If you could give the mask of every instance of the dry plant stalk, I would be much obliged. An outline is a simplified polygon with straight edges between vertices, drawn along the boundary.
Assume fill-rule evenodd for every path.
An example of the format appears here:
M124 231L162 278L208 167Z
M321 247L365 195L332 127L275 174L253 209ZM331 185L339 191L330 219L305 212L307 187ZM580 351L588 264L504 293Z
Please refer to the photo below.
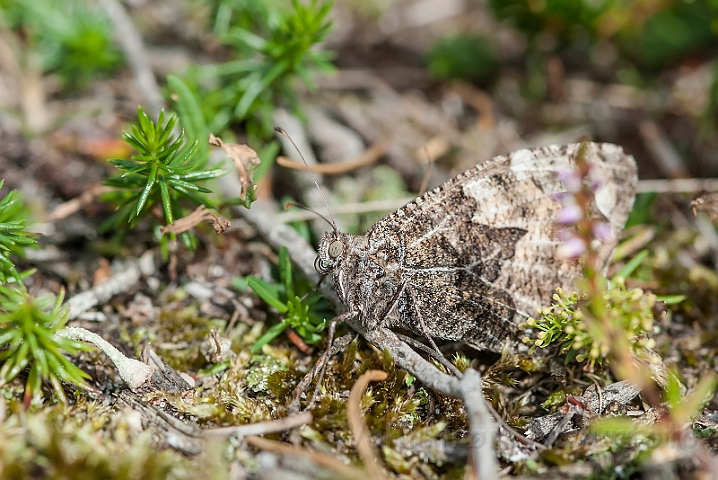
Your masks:
M272 433L280 432L301 426L311 422L313 418L311 412L305 412L298 414L275 420L243 425L213 428L204 430L203 433L206 437L221 437L225 438L232 437L247 437Z
M386 153L391 143L391 137L386 137L374 144L359 156L343 162L331 164L318 164L312 165L312 169L315 173L324 174L343 174L367 165L374 163ZM284 156L278 156L277 163L283 167L298 170L305 170L306 166L302 163L294 161Z
M351 431L355 439L356 447L359 455L369 471L371 479L382 479L386 478L380 466L377 453L374 446L371 444L369 431L361 416L360 405L362 398L370 381L384 381L387 377L386 372L375 370L370 370L361 375L352 388L347 403L347 415Z
M286 443L272 440L257 436L250 436L246 438L247 444L261 450L287 455L294 455L306 458L320 466L334 471L342 478L362 480L366 480L366 474L363 472L345 464L333 457L323 453L311 451L301 447L297 447Z
M46 222L54 222L65 218L75 213L86 206L92 204L99 195L116 190L112 187L103 185L96 185L78 196L57 206L45 219Z

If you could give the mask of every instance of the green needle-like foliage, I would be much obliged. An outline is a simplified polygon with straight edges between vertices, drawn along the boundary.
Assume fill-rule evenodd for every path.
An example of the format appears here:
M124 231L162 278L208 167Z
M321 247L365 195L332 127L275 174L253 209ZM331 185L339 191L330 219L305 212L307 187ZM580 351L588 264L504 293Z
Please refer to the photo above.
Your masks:
M126 172L121 176L109 178L104 183L119 189L103 198L117 204L118 212L102 224L101 229L132 227L156 205L160 204L165 224L170 224L190 211L182 207L187 204L193 209L201 205L211 209L215 208L204 195L212 191L197 184L201 181L216 178L226 173L224 169L203 170L195 164L193 155L197 147L198 140L188 145L184 140L184 131L176 138L171 134L178 118L172 114L165 122L165 113L161 112L157 123L153 122L140 106L138 110L138 124L132 125L132 131L123 133L124 140L139 152L129 160L121 159L113 159L109 161ZM188 249L193 250L196 244L196 238L188 232L179 234ZM155 223L155 231L159 234L160 223ZM165 248L167 236L161 238Z
M0 197L0 285L5 284L10 278L14 278L16 282L20 283L20 275L13 261L9 258L9 254L22 255L24 247L35 243L35 239L29 237L30 233L24 231L29 213L19 193L13 190L8 193L4 198ZM0 191L4 184L4 180L0 180Z
M308 281L293 277L291 261L286 247L281 247L279 254L279 273L281 284L272 284L253 276L248 276L246 280L248 286L264 301L279 312L282 316L281 322L269 328L265 333L252 347L252 352L258 352L261 347L275 338L288 328L292 328L307 344L316 344L323 337L319 334L327 327L326 318L329 316L326 303L318 292L310 290L312 286Z
M215 6L215 20L214 31L220 42L232 48L236 58L224 63L203 68L200 73L201 79L195 79L197 84L211 80L216 87L201 95L203 101L202 106L212 132L220 132L233 123L243 122L251 140L265 140L273 135L273 112L280 103L284 103L300 114L294 83L298 78L310 89L315 88L314 73L334 71L331 62L332 53L315 48L326 38L331 29L331 22L327 17L332 7L332 3L305 2L280 0L217 0Z
M120 66L121 56L113 41L112 26L108 18L99 11L98 5L82 0L0 0L0 23L8 27L21 41L17 43L23 46L22 58L38 54L41 61L40 67L44 73L52 73L58 75L63 86L72 89L85 87L100 74L107 73Z
M30 401L40 389L43 381L48 381L60 399L66 401L61 381L67 382L82 387L89 376L66 358L63 353L71 355L92 348L84 344L67 339L55 337L54 333L65 325L69 314L69 307L62 305L64 290L55 298L50 294L37 297L30 295L25 288L13 289L6 286L0 286L0 361L4 361L0 371L0 384L3 385L12 380L28 367L30 368L25 390L25 404L29 405Z

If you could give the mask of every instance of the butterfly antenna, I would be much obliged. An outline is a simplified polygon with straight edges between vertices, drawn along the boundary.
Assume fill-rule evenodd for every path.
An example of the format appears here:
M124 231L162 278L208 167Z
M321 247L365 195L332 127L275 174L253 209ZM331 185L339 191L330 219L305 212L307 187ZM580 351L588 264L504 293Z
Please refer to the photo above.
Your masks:
M286 209L290 207L296 207L312 213L316 215L325 221L334 228L336 228L332 222L323 215L316 210L312 208L302 204L293 201L289 201L284 204L284 208Z
M311 177L321 196L327 208L328 213L330 221L329 222L336 233L337 228L332 216L330 208L326 198L323 193L311 169L305 159L303 155L295 143L292 139L283 128L277 126L273 128L276 132L286 137L290 142L298 153L304 164L309 172ZM316 212L320 217L325 218Z

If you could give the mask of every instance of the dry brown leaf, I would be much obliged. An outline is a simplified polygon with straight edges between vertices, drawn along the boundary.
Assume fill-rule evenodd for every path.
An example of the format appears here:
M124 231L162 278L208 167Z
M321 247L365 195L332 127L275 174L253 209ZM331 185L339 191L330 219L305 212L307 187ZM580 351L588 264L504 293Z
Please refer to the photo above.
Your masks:
M161 228L162 234L170 233L179 234L189 230L203 221L205 221L219 234L224 232L230 225L229 221L210 210L207 210L204 205L201 205L187 216L179 219L173 223Z
M106 282L112 277L112 272L110 264L108 260L104 258L99 258L99 266L93 274L93 287L95 287Z
M708 192L702 194L691 202L690 205L695 216L699 212L705 212L712 222L718 223L718 192Z
M254 187L253 181L251 175L251 170L260 164L260 160L256 152L246 145L239 144L225 143L219 138L210 133L209 144L220 147L226 152L228 156L233 162L239 173L241 187L240 198L245 200L247 191Z

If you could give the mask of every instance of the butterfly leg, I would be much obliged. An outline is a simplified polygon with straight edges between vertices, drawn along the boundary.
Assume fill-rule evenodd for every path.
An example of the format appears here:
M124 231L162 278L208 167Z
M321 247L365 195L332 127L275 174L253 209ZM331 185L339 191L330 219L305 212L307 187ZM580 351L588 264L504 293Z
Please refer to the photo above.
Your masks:
M327 347L325 351L299 383L295 389L293 395L289 408L289 412L294 412L299 410L299 405L301 400L301 396L308 388L313 379L319 374L316 387L312 398L307 406L307 410L311 409L318 395L318 391L328 363L328 361L332 354L332 350L335 331L338 323L344 322L357 314L356 312L346 312L333 318L329 323Z

